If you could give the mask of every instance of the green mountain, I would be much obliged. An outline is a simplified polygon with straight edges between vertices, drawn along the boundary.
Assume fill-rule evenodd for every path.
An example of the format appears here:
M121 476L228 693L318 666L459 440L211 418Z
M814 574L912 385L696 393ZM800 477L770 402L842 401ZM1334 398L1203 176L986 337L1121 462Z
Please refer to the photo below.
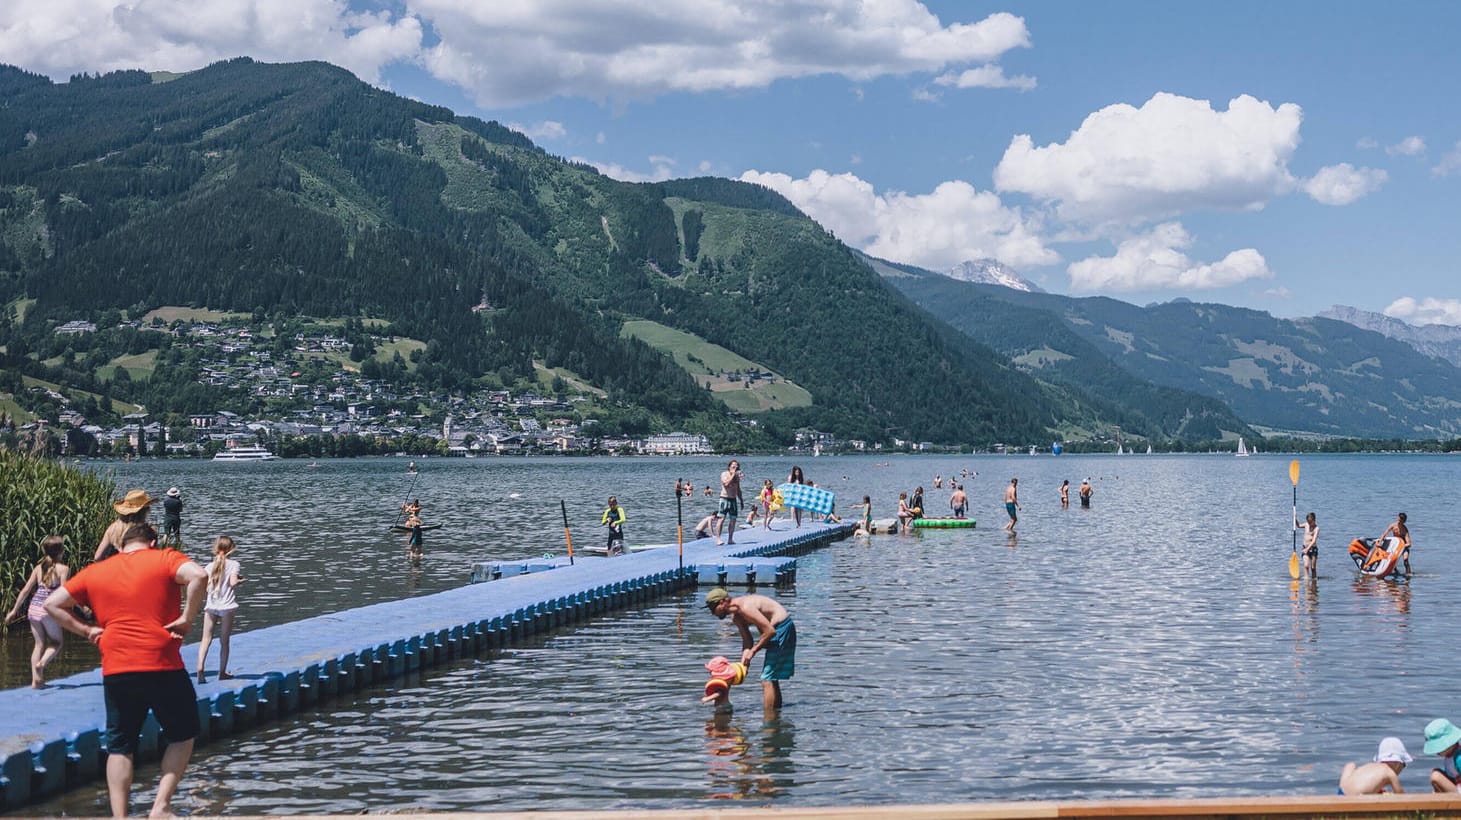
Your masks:
M386 320L396 334L426 343L395 376L443 390L465 390L560 369L606 393L610 405L645 410L662 423L734 436L722 401L669 355L622 331L625 321L650 320L763 366L811 396L759 414L758 435L784 441L797 426L812 426L848 437L964 443L1043 440L1056 428L1106 426L1111 405L1031 377L988 348L934 320L869 270L860 257L768 189L716 178L628 185L548 154L507 128L385 93L325 63L267 65L240 58L167 79L131 70L58 83L12 68L0 68L0 301L26 300L23 320L0 320L5 366L164 410L206 409L219 393L195 383L180 352L141 335L99 362L158 349L149 378L101 384L84 337L58 343L52 331L59 322L178 305L267 316L357 317Z
M1253 431L1220 400L1187 390L1161 386L1136 376L1114 362L1108 354L1070 328L1056 312L998 298L1008 288L964 282L920 268L868 257L869 264L903 293L939 319L1003 355L1036 378L1078 391L1126 433L1158 439L1216 440L1227 434L1253 435Z
M1283 320L1261 311L1182 300L1142 307L1104 297L1076 298L954 282L934 274L918 275L887 269L885 275L916 303L1039 372L1060 371L1059 380L1085 385L1092 377L1105 381L1104 369L1090 357L1093 350L1135 378L1151 384L1220 401L1249 423L1278 431L1378 438L1452 438L1461 432L1461 369L1401 342L1344 322L1321 318ZM1127 406L1166 407L1167 402L1153 395L1153 403L1122 400ZM1097 395L1112 395L1105 387L1091 389ZM1130 389L1112 384L1119 396ZM998 338L1017 340L1000 345Z

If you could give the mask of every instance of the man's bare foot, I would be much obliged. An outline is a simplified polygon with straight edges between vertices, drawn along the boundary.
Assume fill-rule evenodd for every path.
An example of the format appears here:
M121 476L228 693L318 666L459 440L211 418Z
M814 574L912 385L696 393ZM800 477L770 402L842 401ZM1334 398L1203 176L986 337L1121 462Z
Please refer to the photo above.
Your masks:
M715 538L715 543L718 547L724 543L718 538L716 540Z

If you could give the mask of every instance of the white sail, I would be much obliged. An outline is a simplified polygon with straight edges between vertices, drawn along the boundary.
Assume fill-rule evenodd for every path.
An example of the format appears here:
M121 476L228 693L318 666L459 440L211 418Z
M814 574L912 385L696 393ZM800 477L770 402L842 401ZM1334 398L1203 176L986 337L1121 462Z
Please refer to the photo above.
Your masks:
M1245 445L1243 438L1240 436L1238 440L1238 446L1236 454L1239 457L1245 457L1249 455L1249 453Z

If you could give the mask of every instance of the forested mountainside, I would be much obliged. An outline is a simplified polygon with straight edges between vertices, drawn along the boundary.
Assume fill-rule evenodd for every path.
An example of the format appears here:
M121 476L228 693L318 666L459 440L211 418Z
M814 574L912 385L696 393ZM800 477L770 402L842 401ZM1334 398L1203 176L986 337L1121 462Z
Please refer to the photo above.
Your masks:
M1253 436L1253 432L1222 401L1191 391L1157 385L1135 376L1112 361L1111 357L1068 327L1057 314L1045 309L1014 304L990 294L991 286L957 280L917 268L882 262L891 283L935 316L979 342L988 345L1040 379L1062 384L1083 392L1127 432L1158 439L1213 440L1234 433Z
M413 365L393 375L452 392L533 377L534 363L567 371L606 394L608 405L642 408L665 424L728 434L723 405L670 357L618 332L626 319L644 318L687 331L763 365L810 391L812 405L763 413L756 433L782 439L796 426L812 426L848 437L982 444L997 440L1043 440L1053 428L1102 428L1104 407L1062 387L1035 380L988 348L934 320L874 275L857 255L768 189L715 178L628 185L546 153L515 131L375 89L324 63L269 65L239 58L161 82L138 70L56 82L9 67L0 72L0 302L27 301L3 320L4 366L178 412L213 409L204 405L247 400L220 387L199 389L185 371L186 357L163 344L152 379L109 385L80 337L58 352L53 330L61 322L176 305L268 315L383 319L395 333L426 343Z
M890 277L908 296L938 315L985 315L989 324L960 324L988 344L1002 331L1023 339L1031 351L1047 346L1057 355L1044 354L1045 364L1069 355L1085 360L1068 338L1072 333L1137 379L1222 401L1246 422L1283 431L1377 438L1451 438L1461 431L1461 370L1443 360L1425 355L1406 344L1344 322L1324 318L1280 319L1263 312L1217 304L1178 301L1142 307L1103 297L1075 298L979 285L947 284L933 275ZM1014 318L1032 310L1040 313L1027 319L1056 327L1031 336L1021 335ZM995 345L999 350L1019 357L1016 347Z

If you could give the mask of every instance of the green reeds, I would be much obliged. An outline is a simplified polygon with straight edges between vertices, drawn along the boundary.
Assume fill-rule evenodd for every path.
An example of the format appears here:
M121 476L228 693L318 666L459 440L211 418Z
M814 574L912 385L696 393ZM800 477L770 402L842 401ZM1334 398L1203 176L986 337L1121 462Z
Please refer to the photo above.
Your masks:
M114 515L112 507L114 482L89 472L67 467L53 460L0 449L0 544L0 615L9 610L33 566L40 561L39 543L46 535L62 535L66 542L65 560L74 572L88 562L106 527Z

